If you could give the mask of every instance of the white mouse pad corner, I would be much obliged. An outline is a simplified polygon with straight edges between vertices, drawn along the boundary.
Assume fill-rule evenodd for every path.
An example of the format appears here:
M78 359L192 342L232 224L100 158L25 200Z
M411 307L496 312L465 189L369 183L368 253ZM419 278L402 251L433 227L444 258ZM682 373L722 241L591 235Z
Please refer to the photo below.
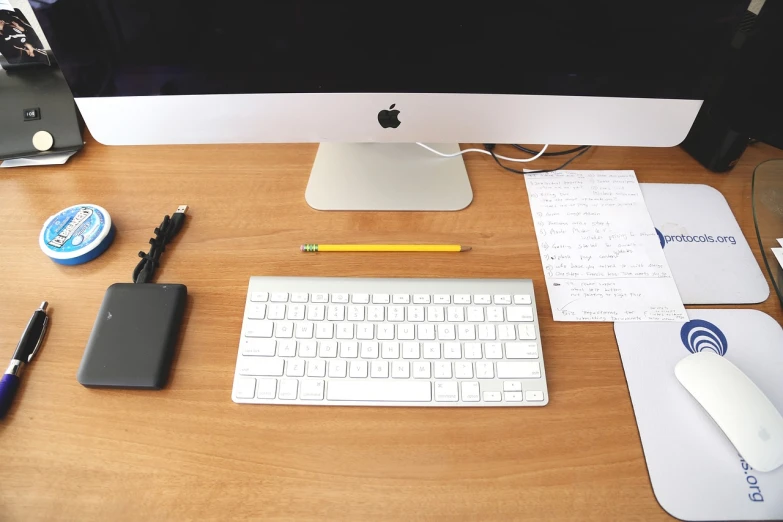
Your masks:
M680 360L697 351L710 350L728 359L758 385L779 411L783 411L783 330L773 318L755 309L688 310L690 321L686 323L615 323L614 327L654 494L662 508L677 519L690 521L725 520L783 520L783 467L768 473L757 472L748 465L704 410L682 386L674 376L674 367Z
M721 193L709 185L691 184L656 184L640 183L643 196L682 299L685 304L746 304L763 302L770 296L770 288L727 202Z

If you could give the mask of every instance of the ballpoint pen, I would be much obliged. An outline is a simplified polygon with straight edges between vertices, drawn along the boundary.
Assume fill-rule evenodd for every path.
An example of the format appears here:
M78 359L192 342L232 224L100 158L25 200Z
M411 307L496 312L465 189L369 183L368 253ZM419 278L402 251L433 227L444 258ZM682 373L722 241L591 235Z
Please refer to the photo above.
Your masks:
M25 364L29 364L40 347L46 332L49 319L46 313L48 304L45 300L38 309L34 311L17 346L8 368L0 380L0 420L4 417L10 408L19 385L21 368Z

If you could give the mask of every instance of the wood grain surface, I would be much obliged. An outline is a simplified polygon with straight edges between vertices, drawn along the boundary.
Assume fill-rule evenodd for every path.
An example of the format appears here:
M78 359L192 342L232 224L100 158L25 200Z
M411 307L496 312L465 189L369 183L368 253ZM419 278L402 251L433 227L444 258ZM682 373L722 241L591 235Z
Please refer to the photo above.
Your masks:
M88 138L86 149L63 167L0 169L0 357L9 357L32 311L43 300L50 301L52 328L35 362L27 369L14 409L0 425L0 521L293 520L671 520L654 499L611 324L553 323L523 179L499 169L487 156L470 155L466 161L476 197L468 210L452 213L324 213L309 209L303 197L316 144L142 147L105 147ZM501 409L239 406L230 397L248 278L255 275L478 277L533 278L551 399L546 408ZM155 226L181 203L190 205L190 220L165 255L157 281L187 284L190 298L168 388L162 391L87 390L76 381L76 372L104 292L111 283L127 281ZM723 192L760 262L751 209L751 177L754 166L783 152L754 144L731 174L711 174L680 149L596 148L572 165L581 169L634 169L642 182L705 183ZM101 258L82 266L62 267L45 258L37 244L44 219L64 207L87 202L105 206L119 229L115 243ZM473 251L465 254L299 254L298 246L304 242L359 243L429 242L473 245ZM774 295L756 307L780 320L782 307ZM537 166L557 167L557 159L538 161Z

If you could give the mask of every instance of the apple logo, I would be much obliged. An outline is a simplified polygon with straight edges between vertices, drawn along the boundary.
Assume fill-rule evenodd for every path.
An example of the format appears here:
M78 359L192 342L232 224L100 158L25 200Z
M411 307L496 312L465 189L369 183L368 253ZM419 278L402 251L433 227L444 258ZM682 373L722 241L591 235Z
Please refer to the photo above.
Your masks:
M382 128L397 128L401 123L398 117L400 110L394 110L396 104L392 104L389 108L389 110L383 110L379 112L378 116L378 120Z
M758 435L761 440L765 442L769 441L771 437L765 427L762 426L759 431Z

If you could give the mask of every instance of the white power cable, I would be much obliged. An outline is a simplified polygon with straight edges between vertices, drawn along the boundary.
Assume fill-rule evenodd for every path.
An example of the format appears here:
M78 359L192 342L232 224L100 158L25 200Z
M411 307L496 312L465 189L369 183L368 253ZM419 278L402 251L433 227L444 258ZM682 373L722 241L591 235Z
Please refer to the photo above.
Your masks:
M416 142L416 144L442 157L454 157L473 152L489 155L493 155L488 151L483 149L477 149L473 148L461 150L460 152L448 154L436 150L420 142ZM538 154L530 158L513 158L507 157L497 154L494 155L500 159L512 162L523 163L534 161L542 156L547 149L548 145L547 143Z

